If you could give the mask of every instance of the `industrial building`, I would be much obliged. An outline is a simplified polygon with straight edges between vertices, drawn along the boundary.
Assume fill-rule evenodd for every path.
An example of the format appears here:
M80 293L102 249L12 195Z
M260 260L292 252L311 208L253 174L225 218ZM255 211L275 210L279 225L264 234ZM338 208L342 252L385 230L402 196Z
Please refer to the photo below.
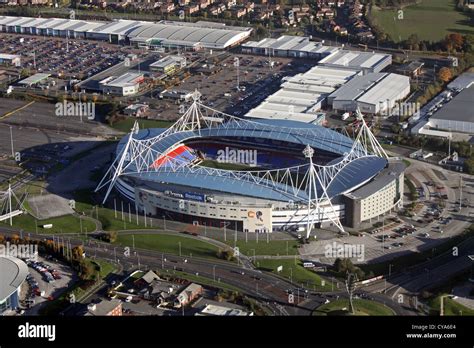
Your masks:
M128 96L136 94L139 90L140 84L144 79L144 74L132 72L129 72L117 77L113 76L109 77L103 80L99 83L104 94L108 94L122 96Z
M322 120L320 109L325 106L327 96L329 95L352 78L360 73L358 70L348 70L335 69L327 67L316 66L305 73L283 78L280 90L266 98L265 101L255 108L250 110L245 116L252 118L281 119L286 119L310 123L320 124Z
M217 23L205 22L190 23L186 22L162 21L156 23L143 21L125 20L117 20L105 22L77 20L58 18L43 18L0 16L0 32L34 35L65 37L107 41L113 43L128 43L147 48L162 47L182 47L196 49L202 48L219 49L224 49L238 45L250 36L253 28L243 27L232 27Z
M21 66L21 56L17 55L10 54L6 54L0 53L0 64L9 65L11 65L17 67Z
M328 103L334 110L351 111L355 111L358 107L363 113L378 114L394 107L397 101L404 99L410 94L410 78L407 76L389 73L369 73L362 76L356 76L328 97Z
M201 48L214 49L224 49L233 47L238 45L249 37L253 28L245 27L226 26L222 23L205 22L199 21L195 23L167 21L159 21L161 22L143 24L128 33L127 37L130 42L136 46L150 48L163 47L167 48L184 47L196 50Z
M19 306L19 299L21 291L21 286L29 273L27 265L20 259L12 257L7 257L1 256L0 261L0 315L9 310L16 310Z
M43 83L47 82L51 74L41 73L37 73L24 79L18 82L19 85L29 87L37 85Z
M354 69L361 70L364 74L369 73L380 72L385 68L392 64L392 57L390 54L386 54L371 52L354 51L344 50L338 50L319 61L319 65L335 68L344 69Z
M171 74L177 70L186 66L186 57L182 56L173 55L169 55L164 57L157 61L149 65L150 70L154 72L158 72L164 74Z
M471 83L469 87L463 89L451 100L430 117L429 122L429 126L434 129L445 130L453 132L469 133L474 134L474 84Z
M311 41L309 37L289 36L284 35L278 38L266 38L259 41L249 41L241 45L242 53L284 57L307 58L311 58L320 59L340 50L336 47L325 46L320 42Z

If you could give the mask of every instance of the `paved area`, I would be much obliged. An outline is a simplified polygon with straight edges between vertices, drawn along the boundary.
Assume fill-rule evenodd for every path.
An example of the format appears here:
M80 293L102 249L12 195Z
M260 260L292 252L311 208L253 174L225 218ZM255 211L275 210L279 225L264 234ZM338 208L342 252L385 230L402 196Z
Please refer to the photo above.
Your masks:
M40 310L48 304L48 297L56 298L60 296L72 283L76 281L77 277L73 272L71 268L61 263L50 260L46 260L42 257L38 257L38 261L42 262L47 265L50 266L59 271L61 279L57 279L51 283L46 282L40 273L31 267L28 267L31 275L37 282L39 291L44 291L44 296L35 296L35 304L30 308L25 310L25 315L37 315ZM25 283L27 287L29 285Z
M44 219L72 214L75 212L70 206L68 200L57 195L51 194L46 194L44 195L34 196L28 198L28 202L31 208L33 214L39 219Z
M380 262L413 252L424 250L435 249L437 245L462 232L471 222L470 215L473 211L473 206L465 206L459 211L457 201L460 195L458 186L460 174L448 171L422 162L412 161L412 165L407 168L406 175L411 178L421 191L419 208L413 218L399 217L403 222L399 224L393 224L389 227L374 234L362 233L360 237L356 236L335 237L331 239L313 241L309 244L304 245L300 250L300 255L306 259L311 259L330 264L334 263L335 258L326 258L325 253L327 246L332 243L347 244L364 247L363 259L353 258L353 263ZM435 220L430 223L418 222L433 203L441 204L441 200L445 207L440 216L445 218L449 216L453 219L445 224ZM393 231L401 225L414 225L417 229L416 233L403 237L394 233ZM471 176L466 175L463 197L472 203L472 194L470 188L474 187ZM446 200L439 199L437 192L449 196ZM381 234L392 235L397 238L381 238ZM404 244L396 247L396 243ZM383 221L379 219L371 222ZM390 216L386 216L386 222ZM397 216L392 213L392 217Z

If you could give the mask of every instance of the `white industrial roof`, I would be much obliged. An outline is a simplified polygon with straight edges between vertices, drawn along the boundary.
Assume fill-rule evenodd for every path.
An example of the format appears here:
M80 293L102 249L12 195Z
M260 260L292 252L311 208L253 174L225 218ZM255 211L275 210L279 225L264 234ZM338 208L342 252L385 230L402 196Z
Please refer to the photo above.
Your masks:
M258 48L274 50L284 50L304 52L317 53L322 55L331 53L339 50L337 47L325 46L320 42L310 41L310 37L290 36L284 35L278 38L265 38L259 41L249 41L242 45L243 47L254 48Z
M144 75L143 74L139 73L128 72L118 77L111 79L106 79L104 85L118 87L123 87L132 86L136 84L136 80Z
M28 85L29 85L41 82L42 80L46 79L52 75L45 73L37 73L24 79L18 82L19 84Z
M402 90L410 87L410 78L407 76L390 73L388 74L373 87L370 89L360 97L358 99L359 103L360 102L371 104L375 104L389 100L396 100Z
M318 118L314 113L319 110L321 102L331 93L337 88L345 83L351 78L361 72L354 70L341 70L325 67L316 66L309 70L308 72L291 77L284 78L280 90L269 96L258 106L248 112L245 116L249 117L264 118L290 119L305 122L313 122Z
M163 40L165 44L177 43L191 46L201 42L202 47L217 48L224 48L236 44L249 37L252 29L248 27L238 27L201 21L196 23L165 21L155 23L143 21L123 20L117 20L109 22L103 22L63 19L56 18L40 19L29 17L22 17L0 16L0 25L15 26L20 26L25 28L34 27L43 29L62 30L71 30L108 35L112 34L126 36L135 41L152 39Z
M235 44L248 37L251 32L251 28L243 28L240 30L232 29L228 29L224 27L214 28L206 28L201 24L195 26L191 24L187 25L176 24L176 22L167 22L163 23L151 23L140 26L131 31L128 35L130 39L151 39L162 40L165 46L170 41L193 44L199 42L203 47L214 48L224 48Z
M391 60L391 55L371 52L353 51L343 50L339 50L329 55L321 60L318 64L324 65L345 67L356 68L374 68L382 62L386 60Z
M0 59L13 59L22 57L20 55L8 54L0 53Z
M388 75L387 73L370 73L363 76L356 76L344 85L331 94L329 97L335 100L354 100L363 94L373 86Z
M181 62L185 60L186 59L184 56L168 55L170 56L166 56L151 64L150 63L150 67L164 68L165 67L172 64L176 64Z

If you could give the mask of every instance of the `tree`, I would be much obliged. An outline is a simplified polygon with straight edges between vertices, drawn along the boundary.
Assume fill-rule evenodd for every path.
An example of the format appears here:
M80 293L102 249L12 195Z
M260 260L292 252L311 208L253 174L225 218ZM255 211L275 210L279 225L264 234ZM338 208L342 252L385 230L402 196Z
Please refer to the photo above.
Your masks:
M72 255L73 259L77 261L82 260L84 252L82 246L77 246L72 249Z
M268 31L265 27L261 25L257 25L255 32L255 33L258 38L262 38L268 36Z
M451 80L453 76L452 73L451 69L447 68L448 67L444 67L440 69L438 75L439 79L443 81L443 82L447 82Z
M465 165L466 171L470 174L474 174L474 157L471 157L464 162L464 167Z

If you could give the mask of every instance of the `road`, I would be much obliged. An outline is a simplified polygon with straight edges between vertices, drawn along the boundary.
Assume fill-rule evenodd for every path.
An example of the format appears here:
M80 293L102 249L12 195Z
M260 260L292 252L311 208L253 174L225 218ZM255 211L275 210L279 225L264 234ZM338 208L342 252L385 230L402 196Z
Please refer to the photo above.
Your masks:
M314 293L298 287L285 279L270 273L247 268L243 265L212 259L183 257L151 250L133 249L127 254L124 248L93 240L89 240L83 246L86 253L90 257L103 259L111 262L118 263L125 272L138 269L154 269L166 272L180 271L197 275L233 286L239 289L244 293L255 298L262 303L275 315L310 315L315 308L323 304L326 298L344 297L348 296L344 292L338 291L330 293ZM373 296L377 301L384 302L399 315L407 315L407 310L381 293ZM6 227L1 227L0 232L5 235L11 235L19 232L14 229ZM33 240L42 240L52 236L30 233L29 237ZM72 237L68 239L73 247L83 244L81 240ZM288 289L294 292L295 304L288 304ZM361 293L367 292L361 289Z

